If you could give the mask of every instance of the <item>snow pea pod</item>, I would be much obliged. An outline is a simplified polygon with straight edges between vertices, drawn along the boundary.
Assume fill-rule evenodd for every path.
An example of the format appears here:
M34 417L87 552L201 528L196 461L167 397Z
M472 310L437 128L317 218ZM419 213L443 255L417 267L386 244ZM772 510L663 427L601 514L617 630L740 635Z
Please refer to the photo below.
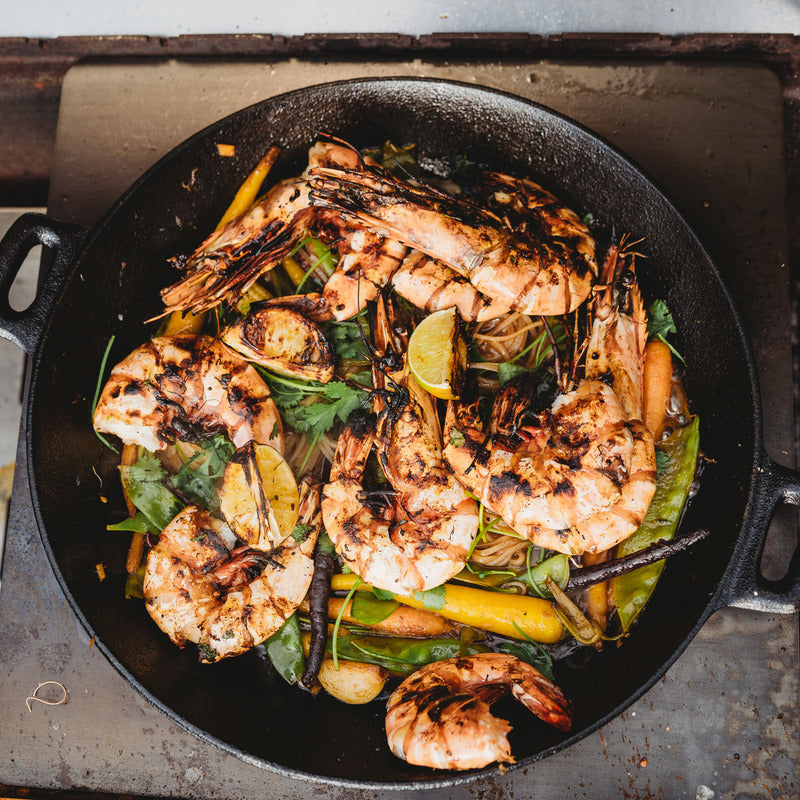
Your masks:
M267 654L276 670L289 684L296 684L304 673L304 661L302 639L297 614L292 614L286 621L282 627L264 642Z
M449 638L425 639L383 636L355 635L340 632L336 645L338 658L376 664L396 674L409 675L425 664L459 656L471 655L489 650L485 646ZM329 639L327 646L328 652L332 653L332 643Z
M669 458L663 473L659 476L656 491L645 518L636 533L617 547L617 558L638 551L659 540L671 540L674 536L695 475L699 448L699 418L695 417L689 425L679 430L659 447ZM612 579L613 596L623 631L628 629L650 597L659 578L665 562L663 560Z

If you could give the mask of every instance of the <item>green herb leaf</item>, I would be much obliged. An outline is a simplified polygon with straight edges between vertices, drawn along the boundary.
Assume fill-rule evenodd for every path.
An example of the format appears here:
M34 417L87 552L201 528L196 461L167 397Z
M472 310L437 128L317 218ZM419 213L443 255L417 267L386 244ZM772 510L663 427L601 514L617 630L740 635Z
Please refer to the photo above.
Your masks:
M149 530L159 532L163 530L182 508L183 504L163 483L167 475L159 460L152 453L144 452L135 464L129 466L121 465L120 471L123 487L134 506L148 518L152 526Z
M466 646L462 640L443 638L422 640L413 638L367 635L356 635L349 633L342 633L337 640L336 649L341 657L379 665L396 674L407 675L426 664L459 656L470 655L482 652L487 652L488 648L480 643L474 643ZM333 643L329 640L326 646L328 652L333 652Z
M466 444L466 439L463 433L457 428L453 427L450 432L449 441L451 446L456 447L462 447Z
M304 523L297 523L290 534L291 538L298 543L302 543L307 537L309 532L312 528L312 526Z
M424 608L433 611L437 611L443 608L446 603L446 590L444 585L443 585L424 591L413 591L413 597L417 602L421 602Z
M546 678L552 682L554 678L552 666L552 657L542 646L535 642L531 641L523 642L504 642L499 648L501 652L513 655L522 660L528 663L536 669Z
M366 322L346 321L348 322L328 323L325 327L325 332L332 344L338 360L362 360L366 358L366 349L359 326L363 327L366 335L368 328Z
M212 438L201 442L201 451L186 462L172 478L174 487L213 514L217 513L219 509L218 487L224 474L225 467L237 448L223 435L217 434Z
M394 594L390 591L381 589L377 587L372 587L372 591L375 597L379 600L391 600L394 598Z
M317 438L331 429L337 420L344 422L366 397L367 393L339 381L334 381L325 385L325 390L319 393L319 400L285 409L284 416L286 423L300 433L306 433L309 437Z
M498 365L498 378L501 386L520 375L532 372L528 368L516 364L510 361L506 362L500 362Z
M655 451L656 460L657 474L659 476L665 471L670 461L670 455L662 449L657 448Z
M143 512L138 510L133 519L129 517L118 523L112 524L107 526L107 530L112 531L124 531L146 533L151 532L158 533L149 519Z
M335 550L333 544L326 531L322 531L318 537L316 547L324 554L334 556L335 554Z
M652 337L665 337L671 333L676 333L676 328L672 316L665 301L658 299L652 302L648 310L648 334Z

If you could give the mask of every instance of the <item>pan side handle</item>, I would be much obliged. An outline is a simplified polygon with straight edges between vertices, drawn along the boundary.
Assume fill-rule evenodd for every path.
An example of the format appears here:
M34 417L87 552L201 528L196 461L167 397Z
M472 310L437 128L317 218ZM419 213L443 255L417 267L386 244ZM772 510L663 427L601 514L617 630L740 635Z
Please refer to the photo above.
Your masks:
M72 265L85 239L86 229L77 225L58 221L38 213L27 213L20 216L12 225L0 243L0 336L11 341L27 353L32 354L39 341L49 314L60 293L64 278ZM43 272L40 278L36 298L25 311L15 311L9 303L9 292L25 259L33 247L41 244L46 250L49 258L42 258Z
M747 524L752 534L745 537L733 558L734 566L728 571L728 579L719 597L718 607L734 606L773 613L791 613L800 608L800 547L796 546L784 577L776 581L767 580L760 572L760 563L768 530L775 509L780 503L800 506L800 472L781 466L764 453L755 475L755 487L747 517Z

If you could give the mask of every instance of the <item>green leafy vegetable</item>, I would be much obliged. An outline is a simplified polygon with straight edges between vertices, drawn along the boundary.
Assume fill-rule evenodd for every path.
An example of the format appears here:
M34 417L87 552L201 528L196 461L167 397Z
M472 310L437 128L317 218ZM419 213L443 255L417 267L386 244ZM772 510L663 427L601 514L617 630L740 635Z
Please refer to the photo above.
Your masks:
M146 533L150 532L157 533L161 531L153 530L153 524L147 516L141 511L138 510L134 518L127 517L118 523L112 524L107 526L107 530L114 531L124 531Z
M291 538L296 542L301 543L307 538L308 533L312 528L312 526L304 523L297 523L290 534Z
M292 614L278 631L268 638L264 643L268 657L278 673L290 684L296 684L300 679L304 670L304 661L301 634L297 614Z
M462 447L465 445L466 441L464 434L455 426L451 428L450 435L450 444L455 447Z
M360 322L353 321L328 323L325 327L325 332L332 344L338 360L362 360L366 358L366 350L361 331L362 327L366 335L369 330L365 319Z
M202 450L187 461L172 478L173 486L183 494L193 500L213 514L217 513L219 509L218 488L226 467L236 448L225 436L218 434L212 438L201 442Z
M120 470L123 487L134 506L147 517L152 526L149 530L159 532L163 530L181 509L183 505L180 501L164 484L167 474L160 462L152 453L144 452L134 465L121 465Z
M289 407L284 410L284 418L287 424L300 433L305 433L310 437L316 439L331 429L337 420L345 422L351 413L366 399L367 393L361 390L339 381L333 381L324 385L324 391L318 392L316 401Z
M499 649L501 652L513 655L528 663L536 669L546 678L551 681L554 681L553 666L552 656L539 644L531 640L520 642L505 642L500 645Z
M672 316L665 301L657 299L650 306L648 310L648 333L650 337L658 337L663 338L672 333L677 332Z
M380 600L392 600L394 597L394 593L390 591L381 589L377 587L372 587L372 591L376 598Z
M282 410L284 421L298 432L307 434L309 439L315 441L338 421L345 422L354 409L366 399L368 392L341 381L332 381L326 384L313 381L306 382L295 379L278 376L265 370L260 370L268 382L274 402Z
M685 360L666 337L671 334L677 332L673 318L665 301L656 298L651 304L648 310L648 334L650 338L658 338L668 346L670 350L681 362L685 364Z
M531 370L526 367L518 365L510 361L506 362L500 362L498 365L498 378L502 387L511 380L523 374L531 372Z
M670 460L669 454L663 450L657 448L655 451L657 474L659 476L665 471Z

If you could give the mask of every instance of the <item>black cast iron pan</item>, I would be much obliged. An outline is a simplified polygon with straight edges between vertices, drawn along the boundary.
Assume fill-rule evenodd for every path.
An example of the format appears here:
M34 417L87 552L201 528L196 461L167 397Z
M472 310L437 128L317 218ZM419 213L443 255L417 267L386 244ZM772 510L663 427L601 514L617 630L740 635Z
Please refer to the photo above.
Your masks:
M194 652L178 650L158 631L140 604L123 599L125 541L104 531L112 506L122 507L116 492L116 459L91 432L90 407L100 361L109 338L116 335L110 362L118 361L149 335L143 321L160 311L158 289L175 279L166 259L197 246L269 144L283 147L277 178L299 173L316 130L331 132L360 146L391 140L416 143L425 165L436 168L461 155L512 174L532 176L570 201L579 212L591 212L600 227L647 238L639 273L645 295L666 299L676 319L693 410L700 415L702 449L714 459L684 520L684 529L711 528L713 535L690 552L674 557L638 626L622 645L559 663L556 678L575 707L571 734L561 735L510 702L500 710L513 723L512 748L522 765L575 742L623 710L661 677L713 610L752 594L786 604L798 602L798 558L781 584L767 584L757 567L767 526L776 503L800 500L800 476L775 464L762 449L758 384L748 342L721 278L683 219L647 178L620 153L581 126L545 108L499 92L444 81L389 79L349 81L296 91L247 108L207 128L172 151L139 180L92 230L86 231L37 215L23 215L0 245L0 332L32 355L32 376L26 404L27 449L33 505L47 555L76 614L113 665L150 701L191 732L253 762L285 774L340 784L394 788L447 785L473 779L479 773L447 774L410 766L390 755L384 739L382 703L347 708L328 696L312 697L283 683L257 651L210 666L200 666ZM34 305L21 315L9 308L7 292L29 248L42 242L55 253L49 275ZM235 144L236 158L219 158L217 143ZM95 564L106 564L107 580L98 583Z

